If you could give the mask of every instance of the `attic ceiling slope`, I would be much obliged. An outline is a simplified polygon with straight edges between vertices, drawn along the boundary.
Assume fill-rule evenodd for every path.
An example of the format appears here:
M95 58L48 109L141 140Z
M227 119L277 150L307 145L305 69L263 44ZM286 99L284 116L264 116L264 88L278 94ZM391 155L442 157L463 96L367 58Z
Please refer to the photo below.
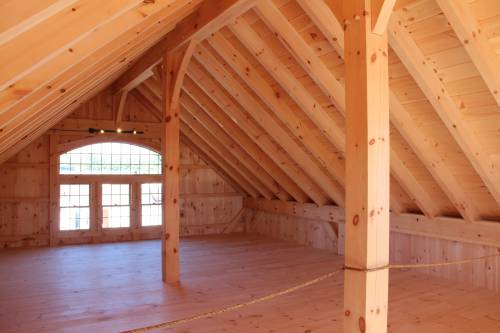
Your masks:
M343 205L345 194L345 138L344 25L339 1L325 0L183 0L125 1L66 0L44 4L36 2L26 4L26 10L3 20L0 25L0 63L9 65L0 67L0 162L4 161L41 135L108 85L120 103L115 106L121 121L128 97L150 110L153 121L162 121L162 70L157 66L166 52L192 46L193 55L186 58L179 102L182 108L182 140L199 151L244 193L250 197ZM374 8L380 13L376 28L389 22L389 55L391 143L391 210L400 213L423 213L426 217L459 216L468 222L500 219L500 112L498 91L500 79L499 49L497 42L500 3L483 0L454 2L447 0L400 0L379 2L387 7ZM42 37L45 43L32 43Z

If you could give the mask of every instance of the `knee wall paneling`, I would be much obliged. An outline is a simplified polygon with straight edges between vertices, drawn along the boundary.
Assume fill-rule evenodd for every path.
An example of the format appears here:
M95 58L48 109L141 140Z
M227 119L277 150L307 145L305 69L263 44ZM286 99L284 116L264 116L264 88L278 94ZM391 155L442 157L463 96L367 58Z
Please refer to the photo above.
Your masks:
M330 239L327 232L323 227L326 222L318 219L274 213L259 210L255 210L253 217L247 224L247 232L251 232L282 240L290 241L317 248L329 250L342 255L343 240L343 223L338 223L336 239ZM407 264L443 262L478 257L493 254L497 251L495 247L421 236L391 232L390 243L390 251L391 263ZM429 268L414 270L422 273L457 281L482 288L487 288L491 290L500 291L500 257L468 264Z
M316 248L331 250L337 253L338 249L338 240L325 230L327 222L288 215L277 214L261 211L256 211L253 217L248 223L247 228L247 232L257 233L263 235L274 238L294 242Z
M425 263L442 262L472 258L496 254L497 248L475 244L465 243L415 235L402 234L393 232L391 233L390 244L391 262L403 264L410 263ZM419 272L445 278L475 286L500 292L500 258L497 257L472 263L459 265L455 265L418 269Z

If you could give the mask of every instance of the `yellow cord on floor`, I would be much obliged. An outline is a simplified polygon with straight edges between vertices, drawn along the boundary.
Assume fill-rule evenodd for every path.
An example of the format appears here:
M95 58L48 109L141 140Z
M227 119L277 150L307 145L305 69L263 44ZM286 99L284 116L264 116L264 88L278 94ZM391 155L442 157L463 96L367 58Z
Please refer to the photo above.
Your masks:
M344 268L325 274L313 279L286 289L264 296L252 299L248 301L232 305L219 309L179 319L140 328L124 331L121 333L138 333L161 329L170 328L177 325L193 321L210 317L228 312L261 302L270 300L280 296L285 295L318 283L331 277L341 272L347 268ZM499 257L500 253L467 259L442 262L438 263L416 264L391 264L375 269L368 269L364 270L356 269L354 270L369 271L385 269L399 269L422 268L426 268L465 264L481 261L495 257Z

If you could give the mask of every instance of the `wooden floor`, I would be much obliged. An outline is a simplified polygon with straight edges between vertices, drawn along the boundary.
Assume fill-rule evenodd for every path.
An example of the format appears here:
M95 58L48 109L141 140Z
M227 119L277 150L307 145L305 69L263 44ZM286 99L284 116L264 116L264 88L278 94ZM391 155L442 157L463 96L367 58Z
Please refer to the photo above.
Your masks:
M161 284L160 267L160 241L151 241L38 249L0 251L0 332L115 332L154 324L202 312L270 293L341 267L343 259L328 252L251 236L217 236L182 239L182 285L175 288ZM401 271L391 273L389 332L463 333L467 332L500 333L500 295L483 290L471 289L447 281ZM215 317L179 326L166 332L330 332L342 332L342 274L332 279L271 301Z

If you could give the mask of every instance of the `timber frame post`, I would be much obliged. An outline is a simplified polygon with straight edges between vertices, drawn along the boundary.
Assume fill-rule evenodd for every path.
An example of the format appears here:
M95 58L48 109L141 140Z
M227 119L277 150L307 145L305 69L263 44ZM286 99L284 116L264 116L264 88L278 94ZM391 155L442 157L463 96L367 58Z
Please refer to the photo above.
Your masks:
M372 22L377 21L376 15L372 10L374 3L381 2L376 0L350 0L343 2L345 38L346 88L346 149L347 153L346 168L345 262L344 297L344 333L373 332L380 333L387 332L389 240L389 192L390 170L388 54L387 37L386 28L380 35L374 32ZM378 31L382 30L377 23Z
M183 79L195 45L194 41L175 51L167 52L163 57L163 112L162 157L163 164L162 173L163 196L162 213L163 218L162 241L162 280L167 283L175 283L179 281L180 271L179 257L180 245L179 237L180 225L180 166L180 110L179 98Z
M59 229L59 186L58 182L59 168L59 154L57 150L57 146L59 139L58 135L53 133L49 135L49 207L49 246L52 247L57 246L57 237Z

